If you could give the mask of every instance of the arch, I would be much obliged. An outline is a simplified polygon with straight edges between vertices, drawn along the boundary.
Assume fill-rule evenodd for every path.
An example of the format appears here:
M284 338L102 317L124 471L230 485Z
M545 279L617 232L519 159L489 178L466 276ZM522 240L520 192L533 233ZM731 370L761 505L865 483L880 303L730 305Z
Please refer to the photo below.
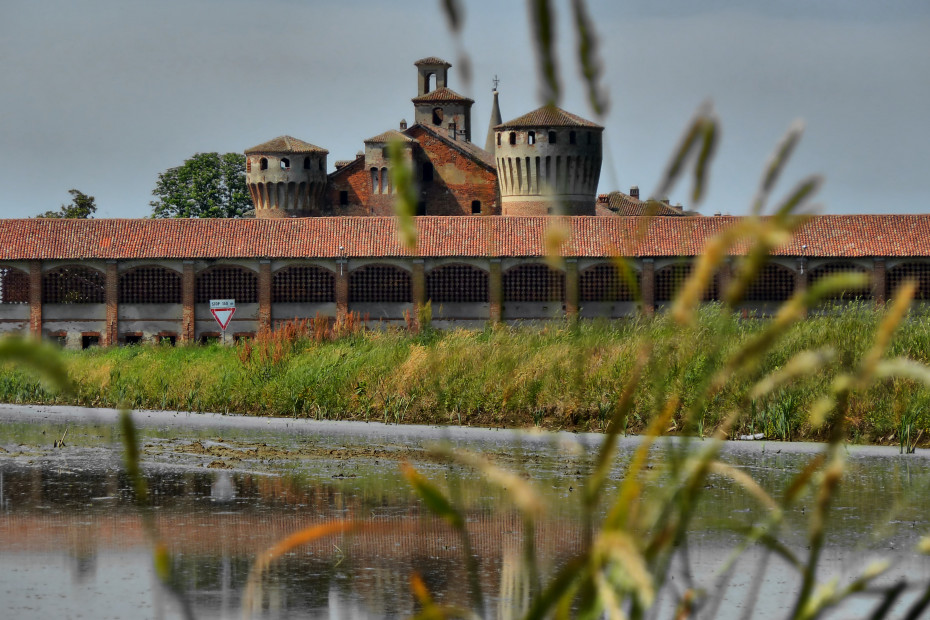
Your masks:
M272 276L272 302L279 303L323 303L335 301L335 278L332 272L324 268L314 266L296 265L277 270Z
M795 271L775 263L766 263L756 275L755 279L748 285L743 301L770 302L782 302L788 300L793 294L795 290Z
M565 296L565 277L563 272L551 269L548 265L537 263L514 266L503 274L504 301L537 302L564 301Z
M437 126L441 125L444 117L444 110L440 107L435 107L432 111L432 124Z
M581 271L579 278L579 293L581 302L628 301L635 301L634 294L621 274L613 263L601 263ZM640 272L634 272L638 289L640 284L641 276Z
M424 94L430 93L435 87L436 76L434 72L430 72L425 74L424 78Z
M686 263L674 263L655 271L655 302L666 302L672 300L683 282L690 276L693 266L690 262ZM715 274L711 283L702 296L702 301L711 301L719 299L718 286L718 276Z
M21 270L9 267L0 267L0 304L16 304L29 303L29 291L30 287L29 276Z
M312 162L310 157L309 156L305 156L303 162L303 169L306 170L310 170L311 168Z
M909 262L900 264L888 270L886 278L886 299L890 299L895 293L897 289L904 281L911 280L917 282L917 289L914 298L916 300L926 300L930 299L930 263L914 262Z
M280 165L281 169L286 170L290 169L290 162L289 158L281 158L280 163Z
M118 303L141 304L163 303L172 304L182 304L181 277L178 272L161 266L153 265L137 267L120 274L118 288Z
M59 303L63 304L80 303L104 303L105 299L104 285L105 279L103 273L96 269L79 265L71 265L57 268L43 274L42 283L42 297L43 303Z
M448 264L430 270L426 275L426 289L427 299L439 303L484 303L489 302L488 273L480 268L465 264Z
M408 303L412 301L412 291L410 273L394 265L377 264L363 267L353 270L349 275L349 302L372 303L386 302L403 303Z
M197 274L195 288L195 303L206 303L213 299L234 299L239 303L257 303L257 276L253 271L243 267L232 265L220 265L205 269Z
M381 178L381 193L391 193L390 177L389 172L387 167L382 167L380 172Z
M374 194L379 193L379 187L378 170L375 166L370 169L371 181L371 193Z
M260 170L267 170L268 168L268 159L264 157L263 156L260 160Z
M832 261L811 270L808 275L808 283L812 285L824 277L836 273L851 272L868 274L868 270L861 266L849 261ZM867 286L857 290L844 290L822 298L825 300L847 301L857 299L871 299L871 288Z

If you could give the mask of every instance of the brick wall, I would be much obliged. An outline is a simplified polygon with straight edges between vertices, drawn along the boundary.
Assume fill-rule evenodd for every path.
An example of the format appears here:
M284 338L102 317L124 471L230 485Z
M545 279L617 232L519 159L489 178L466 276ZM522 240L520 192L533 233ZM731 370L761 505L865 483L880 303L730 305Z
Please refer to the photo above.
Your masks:
M371 195L371 188L370 173L364 168L364 159L360 158L330 176L324 198L324 209L333 215L346 216L364 216L371 215L368 206ZM348 206L340 206L340 194L343 190L348 193Z

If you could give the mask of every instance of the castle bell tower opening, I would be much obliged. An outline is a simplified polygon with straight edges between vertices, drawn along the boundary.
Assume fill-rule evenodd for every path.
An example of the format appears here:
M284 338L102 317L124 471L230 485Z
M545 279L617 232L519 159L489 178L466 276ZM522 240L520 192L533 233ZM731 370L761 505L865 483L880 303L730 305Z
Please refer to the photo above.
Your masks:
M448 87L448 71L452 64L435 57L428 57L419 60L414 63L417 68L417 97L411 99L415 107L414 121L419 124L442 129L441 133L455 140L471 141L471 107L474 101L455 92Z

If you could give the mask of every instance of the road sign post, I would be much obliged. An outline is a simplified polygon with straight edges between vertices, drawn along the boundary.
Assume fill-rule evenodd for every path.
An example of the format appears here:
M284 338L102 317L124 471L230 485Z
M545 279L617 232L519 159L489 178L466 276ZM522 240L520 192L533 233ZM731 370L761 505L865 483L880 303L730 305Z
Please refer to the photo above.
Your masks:
M222 329L222 341L225 346L226 340L226 330L236 309L235 299L225 299L223 300L210 300L210 311L213 316Z

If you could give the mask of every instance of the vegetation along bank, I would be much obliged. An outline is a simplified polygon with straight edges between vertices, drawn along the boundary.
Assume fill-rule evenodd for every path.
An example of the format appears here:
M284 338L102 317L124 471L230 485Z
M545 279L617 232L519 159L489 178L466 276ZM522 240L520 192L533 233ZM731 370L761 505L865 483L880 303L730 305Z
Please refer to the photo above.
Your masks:
M157 345L61 352L74 387L71 392L58 392L32 371L11 363L0 366L0 400L10 403L36 403L238 413L330 419L584 430L605 430L633 376L642 377L631 395L628 413L617 418L627 432L639 432L660 412L673 408L667 431L708 436L733 410L741 413L729 436L764 433L767 439L820 439L827 435L831 419L815 425L808 416L811 407L842 372L855 368L871 347L882 315L870 305L853 304L814 315L785 329L763 355L729 370L733 355L762 334L770 324L767 320L741 318L714 305L703 307L692 324L684 327L665 315L610 322L586 322L449 331L359 330L336 335L311 321L293 323L232 347ZM930 390L906 378L883 379L851 395L846 430L849 440L893 444L909 433L911 443L930 422ZM913 309L897 330L884 356L903 356L930 364L930 314ZM760 379L782 370L799 352L813 351L823 363L765 395L753 397L752 388Z

